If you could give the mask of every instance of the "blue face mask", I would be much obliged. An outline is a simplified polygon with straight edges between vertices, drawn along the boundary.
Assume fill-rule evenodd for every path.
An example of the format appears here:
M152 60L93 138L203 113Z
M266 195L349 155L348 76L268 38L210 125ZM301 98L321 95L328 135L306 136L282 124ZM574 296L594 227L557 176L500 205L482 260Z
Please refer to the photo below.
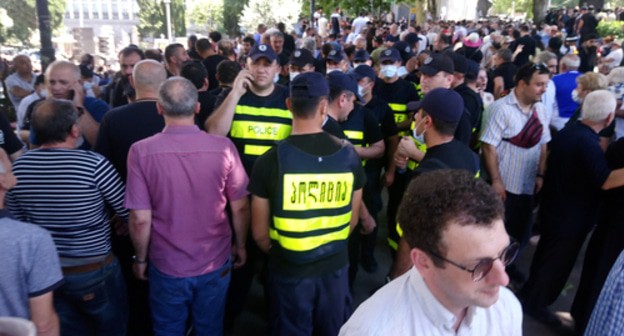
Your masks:
M418 123L417 123L412 132L412 136L413 136L415 140L422 144L423 144L427 143L425 141L424 135L426 131L425 129L420 136L417 132L417 129L420 124L421 124L423 120L422 120Z

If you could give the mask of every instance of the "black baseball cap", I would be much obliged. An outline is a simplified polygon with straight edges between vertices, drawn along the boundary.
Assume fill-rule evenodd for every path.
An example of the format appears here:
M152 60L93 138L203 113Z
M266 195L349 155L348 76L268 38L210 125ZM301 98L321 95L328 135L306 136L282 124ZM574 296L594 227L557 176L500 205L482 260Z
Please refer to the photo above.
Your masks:
M382 51L381 55L379 59L379 63L382 63L386 61L390 61L394 62L401 61L402 59L400 53L397 49L393 48L390 48L383 51Z
M421 73L429 76L433 76L442 71L452 74L455 72L454 67L453 61L447 56L443 54L435 53L430 55L427 59L425 59L424 63L420 68Z
M321 73L317 72L308 72L306 73L302 73L296 76L290 83L290 97L295 97L312 98L325 96L329 96L329 86L327 81Z
M404 37L404 41L411 47L413 48L417 42L418 42L422 39L418 36L418 34L411 32L412 33L409 33Z
M330 88L336 88L352 92L361 102L362 100L358 93L358 84L355 78L351 76L338 71L334 71L327 75L327 81Z
M460 120L464 110L464 102L461 96L454 89L437 88L428 92L420 102L419 108L423 109L433 119L449 122L457 122Z
M358 81L366 77L372 80L373 81L375 81L377 76L374 69L371 67L365 64L361 64L352 70L350 74Z
M313 56L311 52L307 49L295 49L291 55L290 58L289 63L300 67L303 67L308 64L312 64L313 65L315 61Z
M353 61L356 62L364 62L369 60L370 59L370 55L366 50L362 49L363 50L357 50L354 55Z
M252 60L254 62L263 57L270 61L271 62L275 61L277 57L277 55L270 45L264 44L256 44L252 49L249 54L249 56Z
M394 43L393 48L398 50L401 58L403 62L405 62L410 59L413 55L413 51L409 44L408 43L403 41L399 41L399 42Z
M466 57L461 54L454 52L449 50L443 53L448 56L452 60L455 74L456 73L460 73L465 75L468 70L468 66Z

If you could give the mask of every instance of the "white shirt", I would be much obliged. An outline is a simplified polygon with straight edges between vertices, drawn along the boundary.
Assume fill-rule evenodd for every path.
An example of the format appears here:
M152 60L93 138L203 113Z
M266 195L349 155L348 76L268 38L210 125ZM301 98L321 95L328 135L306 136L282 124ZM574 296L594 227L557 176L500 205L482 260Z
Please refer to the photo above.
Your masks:
M10 93L12 87L16 86L23 89L27 91L34 91L34 85L37 75L33 73L30 82L26 81L20 77L16 72L6 78L5 83L8 91L8 95L16 111L17 110L22 99Z
M327 36L327 28L328 20L323 16L321 16L318 20L318 32L320 36L325 37Z
M550 125L552 123L553 117L559 115L556 98L556 88L555 83L551 80L549 80L545 93L542 96L542 104L544 104L547 123L546 125Z
M426 36L421 34L417 34L420 39L419 45L417 53L419 53L423 51L427 48L428 44L428 40Z
M616 49L618 50L614 50L609 53L605 58L611 59L611 61L609 62L604 62L612 69L616 67L619 67L621 63L624 56L623 49L621 48Z
M543 126L543 131L540 143L530 148L524 148L516 146L507 141L501 139L510 138L520 133L532 113L524 113L518 104L514 89L510 94L497 100L489 106L483 115L482 132L480 139L483 142L496 147L500 175L506 191L518 195L534 195L535 180L541 153L541 145L547 144L551 138L544 106L540 103L535 103L533 107L537 110L537 114Z
M20 131L24 122L25 115L29 106L34 102L42 98L37 92L33 92L33 93L23 98L16 113L16 117L17 121L16 124L16 128L18 132Z
M360 16L355 19L354 20L352 24L352 30L355 35L359 34L362 28L365 27L368 20L366 17Z
M401 335L438 336L455 335L464 336L468 335L483 336L522 336L522 320L523 316L520 304L514 295L505 287L500 288L498 301L488 308L470 307L457 332L453 328L456 322L456 316L446 309L433 295L416 269L412 267L408 272L383 287L367 300L361 304L344 326L340 330L339 336L379 336L386 335L390 336Z

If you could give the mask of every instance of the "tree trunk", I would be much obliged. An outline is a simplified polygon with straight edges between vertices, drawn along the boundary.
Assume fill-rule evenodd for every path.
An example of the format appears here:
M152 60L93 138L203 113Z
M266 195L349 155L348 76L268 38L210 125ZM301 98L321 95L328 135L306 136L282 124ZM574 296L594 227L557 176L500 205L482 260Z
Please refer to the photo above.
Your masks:
M533 3L533 20L538 27L542 23L543 23L545 18L548 7L548 0L534 0Z

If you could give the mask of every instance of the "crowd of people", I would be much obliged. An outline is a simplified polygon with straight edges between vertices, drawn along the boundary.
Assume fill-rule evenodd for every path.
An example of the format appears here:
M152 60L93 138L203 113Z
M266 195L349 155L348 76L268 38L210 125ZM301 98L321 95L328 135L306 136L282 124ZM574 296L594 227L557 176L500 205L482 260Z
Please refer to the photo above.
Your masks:
M315 24L289 34L281 22L274 27L258 24L257 32L230 41L215 30L206 37L189 36L187 46L173 42L162 52L129 45L118 53L120 70L111 78L97 73L93 56L85 53L78 62L56 60L37 76L27 55L13 58L13 71L4 81L17 118L14 130L6 115L0 114L0 299L0 315L32 320L41 335L186 335L222 335L232 329L245 306L252 281L257 278L264 288L269 335L421 335L464 334L521 335L523 313L557 330L563 323L549 308L558 298L591 231L581 278L571 311L578 335L623 334L622 258L624 227L619 203L624 199L624 106L623 40L596 33L600 18L591 7L549 12L543 25L489 20L454 22L428 20L420 25L376 19L364 12L349 21L338 7L328 20L318 14ZM353 312L352 292L360 271L387 273L387 283ZM516 266L515 259L531 240L538 242L528 275ZM386 240L393 264L381 265L374 256L377 239ZM387 225L388 237L378 237L379 225ZM605 21L620 12L602 14ZM377 220L384 208L386 222Z

